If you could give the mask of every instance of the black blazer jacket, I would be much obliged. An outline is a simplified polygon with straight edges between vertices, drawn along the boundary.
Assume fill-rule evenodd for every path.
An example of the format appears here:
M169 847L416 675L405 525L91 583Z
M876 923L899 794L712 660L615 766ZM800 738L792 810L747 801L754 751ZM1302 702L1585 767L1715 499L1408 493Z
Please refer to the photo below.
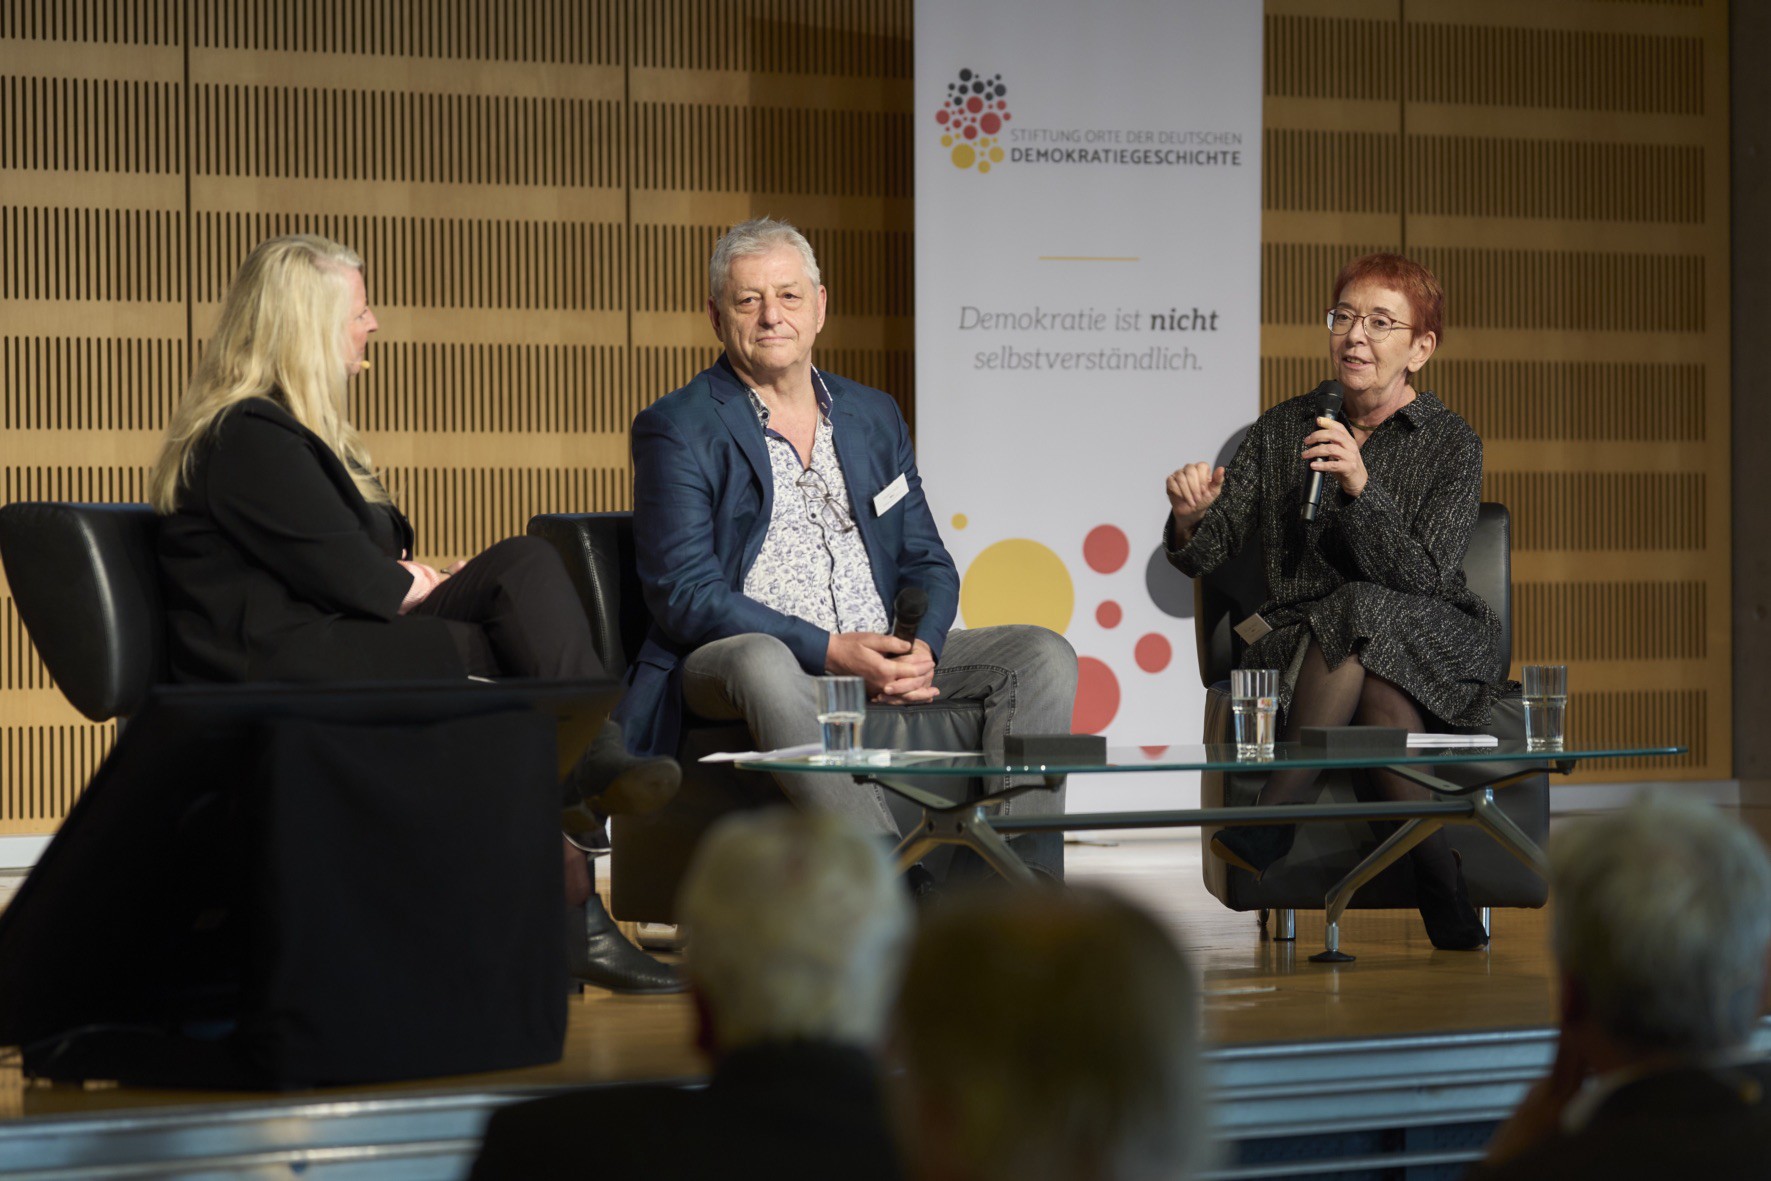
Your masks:
M703 1179L761 1177L776 1181L900 1181L899 1160L886 1124L876 1066L862 1049L817 1042L760 1045L736 1051L719 1065L705 1089L692 1090L666 1085L627 1085L575 1091L500 1108L493 1114L470 1181L699 1181Z
M413 577L395 563L412 544L412 528L397 510L368 503L359 493L343 460L272 398L244 401L221 415L198 450L176 512L161 519L157 545L168 613L170 657L175 680L211 682L461 678L467 670L443 620L397 614Z
M1771 1065L1762 1061L1724 1069L1677 1069L1649 1076L1624 1086L1603 1102L1585 1127L1503 1166L1478 1165L1466 1174L1467 1181L1572 1181L1586 1177L1611 1181L1661 1181L1668 1178L1701 1178L1707 1181L1771 1177Z

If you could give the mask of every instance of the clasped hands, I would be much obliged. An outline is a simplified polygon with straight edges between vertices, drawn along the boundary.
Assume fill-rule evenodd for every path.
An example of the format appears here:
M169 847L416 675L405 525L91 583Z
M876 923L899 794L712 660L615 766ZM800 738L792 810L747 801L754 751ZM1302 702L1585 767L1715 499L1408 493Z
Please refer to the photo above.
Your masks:
M929 701L940 695L932 683L935 663L929 644L919 638L912 643L887 635L868 632L831 633L827 650L826 671L833 675L858 676L865 682L870 701L877 704L903 704Z
M442 581L463 569L470 559L460 559L439 570L426 564L402 558L395 562L413 576L413 582L401 604L399 614L404 615L426 599Z

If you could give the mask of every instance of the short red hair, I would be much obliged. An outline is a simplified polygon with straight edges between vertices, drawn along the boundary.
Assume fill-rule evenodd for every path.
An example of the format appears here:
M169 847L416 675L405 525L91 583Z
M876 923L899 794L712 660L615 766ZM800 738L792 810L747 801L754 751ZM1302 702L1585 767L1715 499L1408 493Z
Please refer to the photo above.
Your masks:
M1420 264L1396 253L1372 253L1351 260L1342 267L1333 284L1333 301L1338 302L1348 287L1360 282L1371 281L1396 291L1408 300L1413 318L1412 329L1418 336L1431 331L1439 344L1443 343L1444 292L1437 276Z

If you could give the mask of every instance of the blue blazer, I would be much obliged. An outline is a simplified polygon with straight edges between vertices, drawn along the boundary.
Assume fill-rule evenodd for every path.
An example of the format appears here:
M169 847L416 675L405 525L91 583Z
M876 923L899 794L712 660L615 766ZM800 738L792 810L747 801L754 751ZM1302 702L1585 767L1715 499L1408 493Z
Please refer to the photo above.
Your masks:
M682 722L681 660L707 642L741 634L764 633L782 639L810 675L824 673L829 632L765 606L742 594L743 579L760 552L772 514L773 478L764 432L742 383L723 356L716 364L639 414L631 430L635 489L634 524L638 570L654 625L627 673L627 691L616 714L630 748L640 753L675 754ZM826 373L835 452L850 493L853 512L881 598L889 610L901 585L918 585L929 595L929 608L918 631L937 659L957 611L959 578L925 501L906 422L889 395ZM882 514L874 512L874 498L902 475L908 492Z

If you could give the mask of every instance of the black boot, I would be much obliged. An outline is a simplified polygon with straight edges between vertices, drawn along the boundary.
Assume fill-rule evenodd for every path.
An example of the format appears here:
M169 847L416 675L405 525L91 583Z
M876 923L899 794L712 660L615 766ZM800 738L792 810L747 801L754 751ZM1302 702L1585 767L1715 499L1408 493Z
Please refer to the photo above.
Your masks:
M1251 873L1258 882L1267 870L1290 851L1296 836L1296 825L1248 825L1222 828L1211 839L1211 851L1221 859Z
M627 751L618 725L607 720L597 738L579 759L562 784L562 826L568 834L582 837L601 830L609 815L646 813L663 806L676 794L682 774L676 761L666 756L636 756Z
M1433 947L1444 950L1477 950L1489 942L1489 935L1468 897L1466 885L1461 869L1461 855L1452 849L1452 879L1447 883L1441 869L1422 857L1413 857L1418 907Z
M596 893L593 886L588 902L582 907L566 906L566 931L569 974L574 981L625 994L666 994L684 991L686 985L675 967L658 961L636 947L621 934Z

